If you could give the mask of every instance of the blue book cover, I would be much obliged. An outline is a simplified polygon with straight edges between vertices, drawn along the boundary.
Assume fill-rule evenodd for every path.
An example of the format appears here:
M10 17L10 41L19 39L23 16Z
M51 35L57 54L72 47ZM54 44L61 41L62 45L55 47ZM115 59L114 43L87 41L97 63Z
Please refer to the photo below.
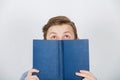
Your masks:
M79 77L75 75L75 72L79 72L81 70L89 70L89 49L88 40L86 39L83 39L79 40L33 40L33 68L41 70L40 71L37 75L40 79L41 80L82 80L82 77Z

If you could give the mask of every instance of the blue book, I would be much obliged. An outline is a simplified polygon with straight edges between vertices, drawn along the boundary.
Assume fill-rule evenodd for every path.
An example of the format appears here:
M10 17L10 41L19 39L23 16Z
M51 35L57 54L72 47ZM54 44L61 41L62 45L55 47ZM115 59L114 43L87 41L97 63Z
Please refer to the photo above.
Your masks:
M81 70L88 70L89 72L89 49L88 40L86 39L83 39L79 40L33 40L33 68L40 70L40 72L36 74L40 79L41 80L82 80L82 77L79 77L75 75L75 72L79 72Z

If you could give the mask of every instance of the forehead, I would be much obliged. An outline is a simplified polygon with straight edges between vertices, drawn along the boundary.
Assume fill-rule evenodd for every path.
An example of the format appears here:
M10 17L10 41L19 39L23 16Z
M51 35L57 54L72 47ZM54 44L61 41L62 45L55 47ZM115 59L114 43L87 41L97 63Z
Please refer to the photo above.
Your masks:
M63 24L61 25L55 25L51 26L48 30L48 33L53 32L61 32L59 31L63 32L67 32L65 31L72 32L73 32L73 30L72 26L71 26L67 24Z

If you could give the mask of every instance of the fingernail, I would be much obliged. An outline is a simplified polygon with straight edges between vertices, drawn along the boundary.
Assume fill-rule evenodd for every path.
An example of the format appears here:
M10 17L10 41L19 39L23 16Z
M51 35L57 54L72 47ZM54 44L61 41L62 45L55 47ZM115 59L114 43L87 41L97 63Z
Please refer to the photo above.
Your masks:
M80 70L81 73L83 70Z
M76 72L75 75L78 75L78 72Z
M39 70L36 71L39 72Z

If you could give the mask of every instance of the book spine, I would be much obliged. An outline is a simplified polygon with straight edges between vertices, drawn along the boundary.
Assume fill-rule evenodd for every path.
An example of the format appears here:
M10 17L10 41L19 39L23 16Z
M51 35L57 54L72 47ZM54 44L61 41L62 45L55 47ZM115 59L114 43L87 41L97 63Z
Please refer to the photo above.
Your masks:
M59 65L60 63L59 68L60 76L59 80L63 80L63 56L62 45L62 41L60 39L58 42L58 47L59 59Z

